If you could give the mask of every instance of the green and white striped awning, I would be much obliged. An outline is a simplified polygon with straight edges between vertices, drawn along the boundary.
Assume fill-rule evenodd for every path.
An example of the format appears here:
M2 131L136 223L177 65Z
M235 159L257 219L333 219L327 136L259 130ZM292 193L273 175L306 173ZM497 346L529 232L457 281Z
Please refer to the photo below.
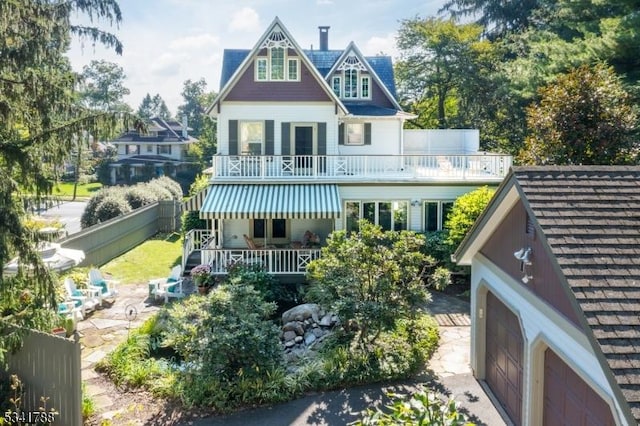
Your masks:
M184 211L199 211L201 208L209 190L209 186L196 194L184 202L182 206Z
M291 218L305 219L324 218L336 218L341 216L341 204L337 186L332 184L229 184L227 185L210 185L208 192L200 210L200 217L206 219L268 219Z

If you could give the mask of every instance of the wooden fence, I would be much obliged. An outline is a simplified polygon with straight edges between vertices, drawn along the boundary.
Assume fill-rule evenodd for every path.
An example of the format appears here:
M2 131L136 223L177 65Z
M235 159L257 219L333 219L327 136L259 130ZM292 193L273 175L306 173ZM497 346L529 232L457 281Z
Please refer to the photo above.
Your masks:
M79 341L30 330L25 330L22 348L17 352L8 356L8 373L17 375L22 382L24 394L22 398L20 409L26 413L37 412L42 405L41 397L48 398L46 405L47 410L53 407L57 412L53 425L82 425L81 350Z
M85 252L85 259L80 266L87 266L91 265L100 266L140 244L158 232L173 232L179 229L181 206L180 202L170 200L162 201L139 208L127 214L84 229L78 233L73 234L59 241L63 247L81 250Z

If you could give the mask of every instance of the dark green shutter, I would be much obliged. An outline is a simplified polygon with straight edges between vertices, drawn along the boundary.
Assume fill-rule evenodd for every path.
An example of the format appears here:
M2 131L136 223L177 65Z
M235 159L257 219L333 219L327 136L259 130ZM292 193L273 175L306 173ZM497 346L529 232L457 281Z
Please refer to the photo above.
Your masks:
M274 155L274 120L266 120L265 123L265 155Z
M282 155L290 155L290 123L284 123L284 121L281 125L282 134L281 135L281 151Z
M371 145L371 123L364 123L364 145Z
M338 144L340 145L344 145L345 136L344 134L345 130L345 126L344 123L340 123L342 124L339 124L338 135Z
M229 147L229 155L238 155L238 120L229 120L229 141L228 139Z
M317 154L320 155L326 155L326 123L322 122L318 122L318 133Z

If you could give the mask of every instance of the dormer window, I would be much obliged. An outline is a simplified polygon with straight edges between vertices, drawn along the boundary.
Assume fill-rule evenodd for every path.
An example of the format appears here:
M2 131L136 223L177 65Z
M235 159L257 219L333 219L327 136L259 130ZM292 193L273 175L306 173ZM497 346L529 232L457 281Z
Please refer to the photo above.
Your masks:
M299 81L300 71L299 59L293 56L289 58L289 49L293 49L293 45L288 39L284 33L278 30L274 30L264 42L261 46L261 56L257 57L255 61L255 77L256 81Z
M367 73L367 69L362 63L356 55L352 52L337 69L341 73L333 77L332 83L332 87L337 96L346 99L371 99L370 81L370 77Z

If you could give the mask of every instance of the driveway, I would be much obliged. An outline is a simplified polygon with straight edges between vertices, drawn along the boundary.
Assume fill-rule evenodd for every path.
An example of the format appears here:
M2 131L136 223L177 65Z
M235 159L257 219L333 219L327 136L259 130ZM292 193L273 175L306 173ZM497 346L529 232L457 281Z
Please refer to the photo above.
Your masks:
M79 232L81 229L80 219L88 202L82 201L64 201L59 204L53 206L45 210L39 211L39 216L49 219L54 219L58 220L65 225L68 235L69 235Z

